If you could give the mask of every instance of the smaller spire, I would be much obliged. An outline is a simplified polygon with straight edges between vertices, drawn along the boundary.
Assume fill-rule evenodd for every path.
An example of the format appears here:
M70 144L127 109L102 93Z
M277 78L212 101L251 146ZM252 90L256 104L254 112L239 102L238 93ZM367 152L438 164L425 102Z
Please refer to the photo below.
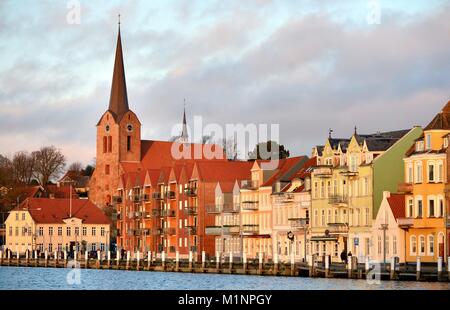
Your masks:
M354 135L357 135L357 126L355 126L354 129Z
M333 129L329 128L329 139L333 138L332 137Z
M188 143L189 139L188 134L186 116L186 100L184 97L184 99L183 106L184 104L183 112L183 116L182 131L180 136L178 140L179 143Z

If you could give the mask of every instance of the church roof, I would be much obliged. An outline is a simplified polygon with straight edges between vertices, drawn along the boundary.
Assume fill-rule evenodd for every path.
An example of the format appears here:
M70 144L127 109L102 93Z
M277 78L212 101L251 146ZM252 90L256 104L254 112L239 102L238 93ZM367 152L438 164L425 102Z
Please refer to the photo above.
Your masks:
M120 25L119 27L114 68L113 75L110 98L109 106L109 110L114 116L117 122L121 119L124 114L129 111L127 92L125 73L123 58L122 44L121 42Z

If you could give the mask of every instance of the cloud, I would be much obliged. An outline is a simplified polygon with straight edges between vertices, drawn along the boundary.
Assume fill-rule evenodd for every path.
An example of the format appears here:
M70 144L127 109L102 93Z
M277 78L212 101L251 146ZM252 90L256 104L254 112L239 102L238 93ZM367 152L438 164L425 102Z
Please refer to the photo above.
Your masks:
M103 3L97 6L83 3L82 24L72 28L64 23L65 6L53 6L46 2L40 5L37 15L23 7L16 8L11 4L0 6L0 10L8 9L0 37L0 63L0 131L0 143L5 153L52 144L61 148L72 161L81 160L87 163L95 156L95 124L108 104L117 26L112 21L119 10L125 16L122 31L130 107L137 113L143 125L143 139L169 139L172 125L181 121L183 98L187 98L188 122L195 115L202 115L206 123L280 123L281 142L294 154L309 154L312 146L323 143L329 128L333 128L336 136L348 137L356 124L361 132L401 129L419 125L425 126L449 99L450 79L449 51L450 7L444 4L429 10L405 10L394 8L383 11L382 24L374 25L354 22L359 15L352 14L349 22L332 14L345 11L337 6L328 11L315 7L308 0L297 6L291 3L254 0L238 6L237 2L216 1L206 5L200 1L187 5L150 6L147 2Z

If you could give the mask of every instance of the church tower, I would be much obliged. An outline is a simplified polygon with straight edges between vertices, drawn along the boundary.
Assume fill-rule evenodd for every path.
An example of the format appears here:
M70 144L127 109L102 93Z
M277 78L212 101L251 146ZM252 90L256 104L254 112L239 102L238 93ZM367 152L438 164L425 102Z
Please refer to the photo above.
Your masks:
M120 20L119 26L110 98L108 110L104 113L97 124L96 168L91 179L89 199L99 206L104 206L111 203L113 194L117 191L120 175L120 164L125 162L132 163L139 163L141 159L141 124L135 113L129 109L126 83L120 27Z

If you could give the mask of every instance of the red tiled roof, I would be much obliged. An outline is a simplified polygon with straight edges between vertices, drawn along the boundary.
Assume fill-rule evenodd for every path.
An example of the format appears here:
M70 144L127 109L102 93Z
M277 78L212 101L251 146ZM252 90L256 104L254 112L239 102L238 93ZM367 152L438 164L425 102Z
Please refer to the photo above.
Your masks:
M391 195L388 199L387 197L388 203L389 205L395 218L395 219L400 218L404 218L405 216L405 195L403 194L391 194Z
M62 224L64 219L68 219L70 216L70 199L31 198L29 198L14 210L28 210L30 213L34 221L38 223L53 224ZM72 217L78 218L82 220L84 224L109 224L111 223L108 217L97 207L90 201L85 199L84 199L72 199Z
M278 168L279 170L265 182L262 186L270 186L278 180L287 174L294 166L298 164L303 160L305 160L306 156L297 156L299 157L295 157L282 159L279 162ZM295 174L290 175L292 176L287 176L286 180L290 180Z
M450 100L443 108L435 117L425 128L424 131L431 130L450 130Z
M174 142L161 141L145 140L141 140L141 164L144 169L158 169L162 167L171 167L176 163L193 162L199 160L205 160L202 154L200 154L201 158L196 159L194 155L197 149L204 151L211 149L214 150L218 149L222 153L224 153L222 148L218 145L198 144L181 144ZM190 148L190 154L189 158L185 158L177 159L172 156L172 146L177 147L183 145L188 145ZM209 161L228 161L224 155L222 159L212 159Z
M195 163L198 168L200 179L205 182L213 182L217 181L226 182L233 182L237 180L245 180L251 178L251 168L254 162L242 161L200 161Z
M235 181L233 182L220 182L220 181L218 182L223 193L232 193L235 185Z

